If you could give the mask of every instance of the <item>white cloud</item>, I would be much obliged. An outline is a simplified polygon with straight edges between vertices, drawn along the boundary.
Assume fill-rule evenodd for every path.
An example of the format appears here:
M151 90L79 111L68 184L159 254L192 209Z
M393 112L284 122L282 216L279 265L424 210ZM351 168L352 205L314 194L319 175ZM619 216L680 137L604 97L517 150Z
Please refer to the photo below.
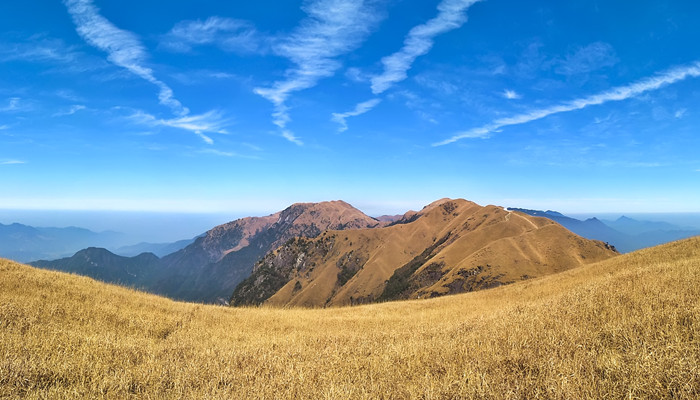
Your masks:
M173 92L166 84L155 77L152 70L144 65L148 55L138 39L133 33L118 28L100 14L98 8L89 0L63 0L80 36L91 45L108 53L108 60L116 65L126 69L134 74L155 85L159 88L159 103L169 107L178 115L186 115L189 111L174 97Z
M679 119L684 117L687 111L687 109L685 108L681 109L680 109L675 112L674 115L675 118Z
M5 106L0 107L0 112L9 112L20 111L23 107L21 103L21 99L17 97L12 97L14 98L9 98L7 101L7 105Z
M267 52L266 42L258 33L250 22L213 16L204 21L199 20L193 21L183 21L176 24L167 34L162 37L161 46L173 51L188 52L196 45L215 45L225 51L245 53Z
M355 108L351 111L343 113L332 113L332 117L331 120L341 125L338 132L345 132L348 128L346 120L348 117L352 117L357 116L363 114L367 112L376 106L381 102L381 99L376 98L357 104Z
M72 105L68 110L59 112L58 112L52 115L55 117L66 116L72 115L79 111L87 109L86 108L86 106L82 105Z
M0 130L6 130L10 128L9 125L0 125Z
M385 69L382 74L372 78L371 83L372 91L375 95L382 93L388 89L395 83L406 79L408 71L417 57L427 54L432 47L436 36L461 27L467 20L466 12L469 7L480 0L443 0L438 6L438 15L424 24L413 27L405 39L403 48L397 52L381 59Z
M259 160L260 158L256 156L247 155L243 155L236 152L228 151L224 151L208 148L210 149L204 149L199 151L199 153L204 154L209 154L218 156L222 157L239 158L255 160Z
M206 143L210 145L214 143L213 139L204 133L215 133L228 134L224 128L227 122L222 116L219 111L210 111L206 113L197 115L191 115L170 119L160 119L150 114L141 111L137 111L129 116L129 119L137 123L154 127L157 126L163 126L186 130L191 132L198 136Z
M578 49L574 52L568 55L562 60L556 62L555 72L564 75L573 75L587 73L603 68L615 65L618 61L616 54L613 48L610 44L602 42L596 42Z
M0 165L13 165L26 164L26 162L25 161L15 160L6 160L8 161L4 161L0 162Z
M439 146L449 144L465 138L486 138L503 127L524 124L556 114L578 110L594 105L598 105L613 101L622 101L692 77L700 77L700 60L690 65L673 68L656 75L625 86L620 86L598 94L574 100L547 108L537 110L511 117L499 119L487 125L456 134L448 139L434 144L434 146Z
M303 142L289 130L284 129L281 134L284 138L293 143L300 146L303 146Z
M518 99L522 98L522 96L516 92L512 90L506 89L502 94L503 97L507 99Z
M333 76L341 66L338 57L356 48L368 35L379 19L378 13L368 5L369 1L359 0L317 0L306 4L304 11L309 15L300 24L293 33L274 44L271 51L290 60L295 65L285 71L286 79L275 82L269 87L259 87L254 89L255 93L269 100L274 106L273 123L282 129L282 136L299 145L300 140L285 128L291 120L288 107L284 104L292 93L314 87L321 79Z

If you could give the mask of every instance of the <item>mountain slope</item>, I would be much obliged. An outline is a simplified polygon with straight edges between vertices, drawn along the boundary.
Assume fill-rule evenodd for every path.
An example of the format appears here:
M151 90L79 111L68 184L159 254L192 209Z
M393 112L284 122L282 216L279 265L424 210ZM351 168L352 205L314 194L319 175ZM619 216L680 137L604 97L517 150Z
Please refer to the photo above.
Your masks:
M315 239L299 239L288 242L256 264L252 274L235 289L230 302L235 305L268 303L274 305L325 306L353 304L396 299L432 297L494 287L504 284L561 271L614 256L616 252L602 243L590 241L577 236L550 220L507 211L495 206L482 207L469 201L444 199L426 206L420 213L410 212L389 227L342 232L327 232Z
M0 398L208 398L212 399L263 398L611 398L697 399L700 395L700 353L697 340L700 335L700 237L620 256L552 275L489 290L425 300L383 303L357 307L321 309L228 308L180 303L73 275L36 269L0 259Z

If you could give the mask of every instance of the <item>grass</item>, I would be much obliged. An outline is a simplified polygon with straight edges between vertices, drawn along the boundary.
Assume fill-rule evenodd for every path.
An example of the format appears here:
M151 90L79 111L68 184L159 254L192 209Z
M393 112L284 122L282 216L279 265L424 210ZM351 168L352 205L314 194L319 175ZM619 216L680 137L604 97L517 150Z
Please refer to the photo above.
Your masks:
M0 261L0 398L144 398L265 398L335 399L346 398L429 399L472 398L494 399L663 398L691 399L700 397L700 237L629 254L558 274L485 291L425 300L387 303L356 307L319 309L229 308L175 302L78 277Z

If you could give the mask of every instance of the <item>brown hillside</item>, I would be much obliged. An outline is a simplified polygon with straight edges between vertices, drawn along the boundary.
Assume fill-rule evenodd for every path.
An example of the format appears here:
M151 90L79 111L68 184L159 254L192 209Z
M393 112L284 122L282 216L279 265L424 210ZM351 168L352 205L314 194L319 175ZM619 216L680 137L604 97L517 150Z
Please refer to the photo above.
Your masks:
M427 206L419 212L408 213L393 225L383 228L339 232L331 230L312 240L301 239L295 240L269 254L255 267L252 275L238 286L232 298L232 304L251 304L292 305L316 307L364 303L385 300L432 297L494 287L565 270L612 257L618 254L603 243L581 238L551 220L508 211L496 206L483 207L465 200L442 199Z

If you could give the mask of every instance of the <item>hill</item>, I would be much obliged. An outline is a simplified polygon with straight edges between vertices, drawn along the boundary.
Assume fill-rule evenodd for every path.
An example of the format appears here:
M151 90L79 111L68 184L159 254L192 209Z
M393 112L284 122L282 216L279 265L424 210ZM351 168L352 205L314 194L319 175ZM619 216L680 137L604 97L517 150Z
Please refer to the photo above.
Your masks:
M374 227L381 223L342 201L331 201L318 203L297 203L277 213L263 217L252 217L240 219L214 227L185 247L163 257L154 265L152 258L145 258L141 255L127 258L117 256L103 249L90 251L94 257L85 257L85 253L78 253L72 257L51 261L38 261L31 264L39 267L83 274L104 281L138 287L153 293L164 295L176 299L210 303L227 301L237 284L249 276L255 262L263 256L293 237L313 237L328 229L341 230ZM135 277L124 273L127 264L131 270L149 271L147 275ZM99 257L99 263L93 259Z
M33 266L65 272L73 273L90 277L105 282L109 282L131 287L146 287L153 281L159 272L161 266L159 258L151 253L145 253L132 257L125 257L116 255L105 249L92 247L79 251L71 257L53 261L38 260L32 263Z
M550 220L507 211L497 206L481 206L465 200L442 199L427 206L419 212L410 212L388 227L340 232L329 231L313 239L295 239L269 254L256 265L251 275L237 287L232 296L231 303L237 305L266 303L276 305L293 305L314 307L355 304L400 299L433 297L494 287L561 271L615 256L616 252L603 243L583 239Z
M655 398L694 399L700 397L700 308L700 237L624 255L556 274L489 290L432 299L324 309L233 308L180 303L73 275L38 269L0 260L0 397L7 398L368 398Z

